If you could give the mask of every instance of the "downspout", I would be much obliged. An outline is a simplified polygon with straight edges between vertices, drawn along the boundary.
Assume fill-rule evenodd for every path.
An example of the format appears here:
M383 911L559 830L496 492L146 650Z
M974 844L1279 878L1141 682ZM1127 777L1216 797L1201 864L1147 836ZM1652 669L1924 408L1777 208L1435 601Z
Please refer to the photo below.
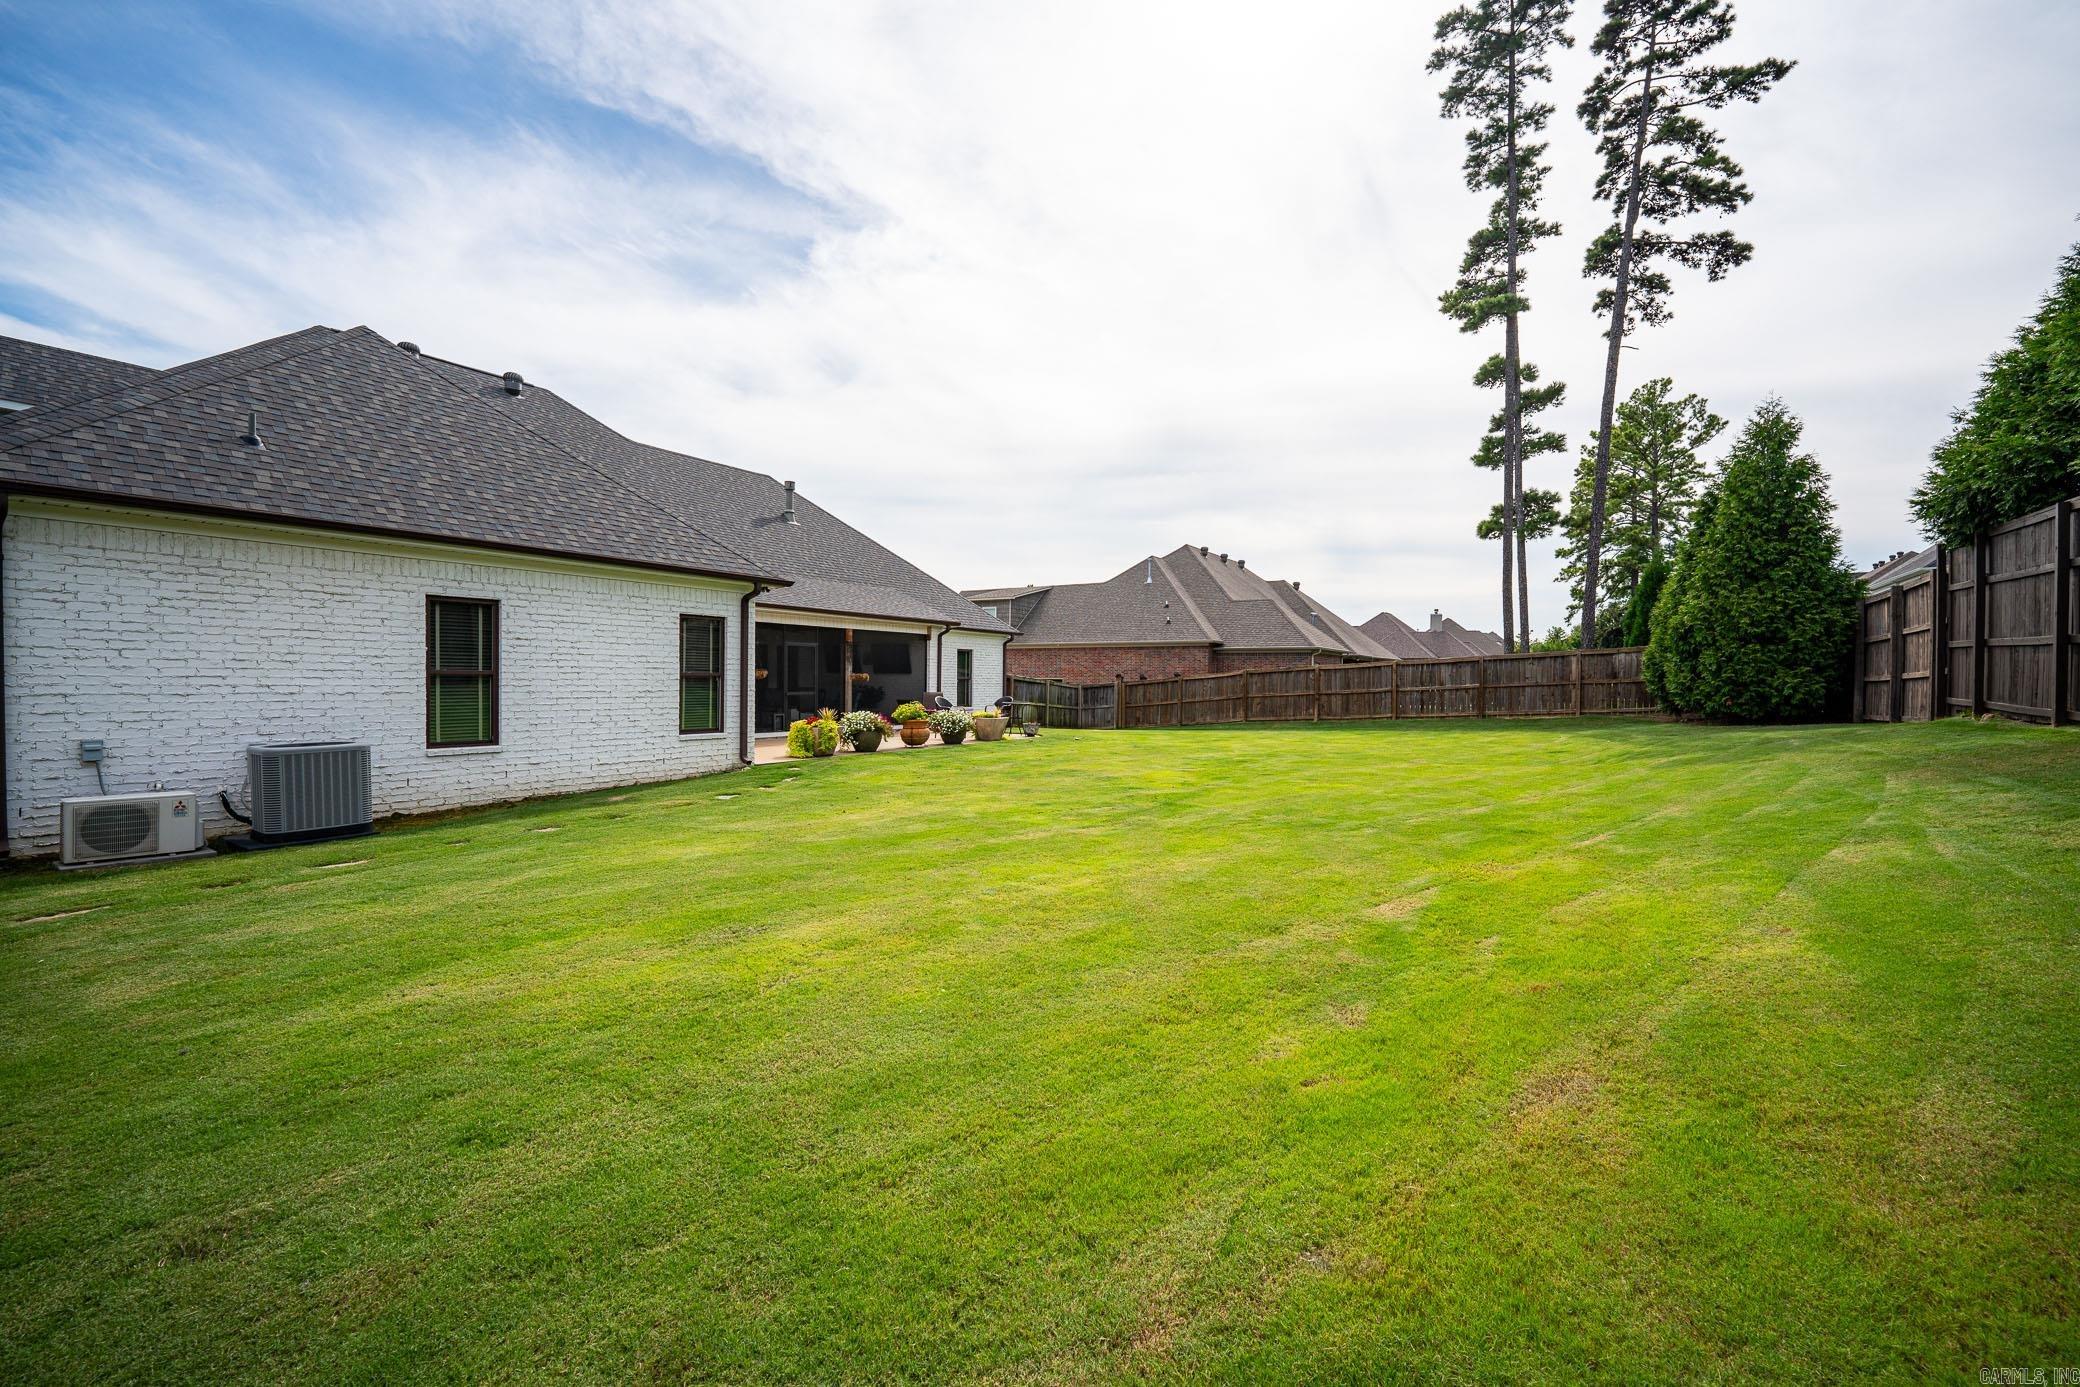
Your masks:
M752 722L755 714L755 660L751 609L756 598L766 590L761 584L753 583L740 602L742 678L739 718L740 726L740 760L747 766L754 763Z
M935 642L935 667L933 685L936 692L944 696L943 661L943 643L948 627L942 626Z

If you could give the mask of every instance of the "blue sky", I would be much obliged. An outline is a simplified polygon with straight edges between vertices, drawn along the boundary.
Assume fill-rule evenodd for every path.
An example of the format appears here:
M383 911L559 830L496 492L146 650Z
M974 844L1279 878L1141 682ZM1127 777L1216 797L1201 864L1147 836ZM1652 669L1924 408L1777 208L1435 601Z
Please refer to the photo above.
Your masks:
M0 7L0 329L162 365L313 323L364 324L454 358L548 382L638 437L778 474L957 585L1099 578L1185 541L1237 553L1360 620L1382 607L1494 625L1494 549L1471 537L1494 483L1465 462L1491 406L1467 380L1489 345L1460 337L1434 308L1481 207L1458 183L1459 131L1437 117L1426 7L1326 3L1287 10L1167 0L1129 6L627 0L492 6L444 0L329 4L31 4ZM1679 280L1675 322L1638 337L1626 381L1667 373L1736 420L1771 392L1785 396L1834 480L1849 557L1863 563L1914 541L1904 498L1977 370L2046 288L2059 251L2080 237L2080 104L2068 65L2080 46L2080 7L2039 1L1746 0L1730 55L1777 53L1801 62L1779 93L1723 122L1757 195L1735 224L1760 253L1724 285ZM1552 209L1567 231L1535 264L1529 353L1572 390L1557 422L1578 445L1592 423L1600 346L1578 257L1606 214L1588 199L1589 142L1568 115L1590 64L1580 48L1558 64ZM1533 595L1540 625L1560 619L1560 593Z

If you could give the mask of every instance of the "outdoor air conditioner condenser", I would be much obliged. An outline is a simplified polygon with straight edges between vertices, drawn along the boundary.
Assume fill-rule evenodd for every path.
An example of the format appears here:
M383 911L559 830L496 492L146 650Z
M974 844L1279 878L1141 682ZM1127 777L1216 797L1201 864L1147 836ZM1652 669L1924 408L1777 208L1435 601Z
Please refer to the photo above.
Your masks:
M351 742L316 742L288 744L252 744L247 749L252 838L261 844L308 841L372 832L371 752L368 744Z

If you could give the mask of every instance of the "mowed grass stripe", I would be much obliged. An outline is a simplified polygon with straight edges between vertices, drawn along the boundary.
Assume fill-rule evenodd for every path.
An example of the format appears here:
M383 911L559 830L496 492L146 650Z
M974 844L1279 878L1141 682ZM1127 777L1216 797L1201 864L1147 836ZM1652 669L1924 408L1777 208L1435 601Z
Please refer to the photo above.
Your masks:
M1591 720L1088 734L750 772L411 824L359 842L125 873L5 877L0 990L0 1368L10 1379L712 1377L768 1380L961 1377L1802 1376L1820 1372L1943 1373L2073 1358L2077 1053L2060 1029L2080 941L2080 737L2021 727L1702 728Z

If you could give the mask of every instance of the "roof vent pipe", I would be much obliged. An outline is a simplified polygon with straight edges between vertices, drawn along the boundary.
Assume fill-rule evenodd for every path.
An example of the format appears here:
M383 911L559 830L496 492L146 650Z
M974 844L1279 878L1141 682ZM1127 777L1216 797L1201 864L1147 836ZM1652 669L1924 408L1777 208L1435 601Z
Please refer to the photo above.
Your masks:
M505 393L516 397L522 394L525 386L522 376L518 372L508 371L502 375L502 382Z
M784 522L791 525L799 525L795 502L796 483L792 480L785 480L783 484L785 496L783 515Z
M265 444L259 435L257 421L258 417L258 410L248 410L245 432L241 436L240 441L248 446L256 448L264 448Z
M1153 556L1149 556L1145 562L1145 571L1144 584L1152 584L1153 578Z
M401 341L396 344L401 351L412 357L418 357L421 353L421 349L415 342L407 341Z

